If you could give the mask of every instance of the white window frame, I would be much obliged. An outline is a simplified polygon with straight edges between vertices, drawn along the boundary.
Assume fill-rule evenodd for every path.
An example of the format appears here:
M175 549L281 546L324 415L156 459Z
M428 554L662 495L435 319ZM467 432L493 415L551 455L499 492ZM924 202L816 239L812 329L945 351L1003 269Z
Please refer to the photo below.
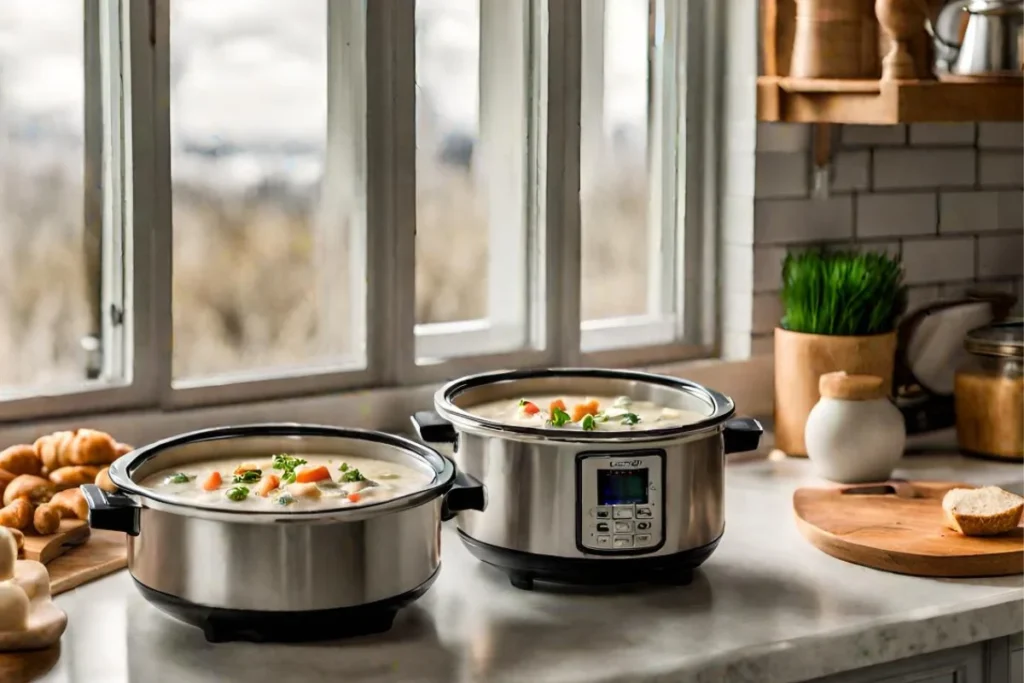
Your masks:
M714 123L715 47L723 43L710 12L698 0L664 0L665 54L675 55L662 67L669 97L663 112L671 140L685 140L684 153L666 168L662 194L654 198L663 226L651 246L652 263L671 264L674 272L651 287L652 315L580 323L580 152L583 4L590 0L523 0L523 4L487 2L481 16L483 89L483 131L505 130L512 116L528 141L509 136L486 144L512 145L523 154L527 186L511 194L515 207L493 203L490 210L491 240L489 310L503 314L490 319L422 326L415 325L415 4L407 0L329 0L329 129L325 183L348 184L365 177L365 195L346 196L345 203L356 211L354 278L366 280L364 296L352 306L357 320L324 320L333 333L365 324L365 362L261 371L186 381L172 381L171 312L172 251L169 80L169 0L83 0L87 12L86 35L95 40L86 47L87 121L103 120L104 178L102 311L103 369L112 380L0 398L0 423L134 409L172 410L333 393L365 388L421 385L484 369L580 365L639 366L711 356L716 346L713 228L716 217ZM486 86L508 41L528 41L524 69L529 95L509 102L507 89ZM337 223L322 218L325 260L341 253ZM487 194L500 196L511 173L489 176ZM510 12L519 17L522 31L509 31ZM89 156L87 168L99 168L96 156ZM510 335L520 348L508 351ZM365 137L365 150L353 143Z

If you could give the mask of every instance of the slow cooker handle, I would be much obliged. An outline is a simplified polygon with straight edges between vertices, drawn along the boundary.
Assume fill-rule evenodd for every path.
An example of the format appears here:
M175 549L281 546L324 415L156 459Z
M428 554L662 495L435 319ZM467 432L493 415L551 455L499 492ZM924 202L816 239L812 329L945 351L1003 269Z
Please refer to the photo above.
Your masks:
M484 511L486 507L486 491L484 485L473 477L463 472L457 472L455 478L453 487L446 493L442 505L442 520L447 521L453 518L461 511L468 510Z
M89 524L91 528L123 532L136 537L139 533L139 519L141 507L130 498L122 493L108 493L94 484L80 486L89 508Z
M420 438L427 443L449 443L453 444L457 442L457 433L453 425L434 411L418 411L411 416L411 420Z
M725 423L723 432L724 442L724 453L728 454L752 451L757 450L763 431L762 425L754 418L735 418L729 420Z

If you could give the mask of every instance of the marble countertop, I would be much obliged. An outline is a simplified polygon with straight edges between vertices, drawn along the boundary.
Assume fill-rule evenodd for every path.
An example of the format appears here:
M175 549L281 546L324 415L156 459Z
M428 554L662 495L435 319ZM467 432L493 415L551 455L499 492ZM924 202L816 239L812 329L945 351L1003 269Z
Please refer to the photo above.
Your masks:
M1019 632L1024 621L1024 580L1021 576L989 579L943 580L900 576L848 564L817 551L800 537L791 518L790 499L794 487L815 481L805 460L759 460L731 464L727 470L727 531L720 546L689 587L641 589L605 595L518 591L497 571L474 560L459 543L453 528L443 530L443 572L427 596L400 614L392 631L381 636L309 646L207 644L199 631L168 618L143 600L124 571L56 598L71 618L56 665L42 680L47 683L206 682L354 681L628 683L707 681L756 681L763 683L798 681ZM906 457L895 477L993 483L1020 490L1024 484L1020 465L970 461L954 456Z

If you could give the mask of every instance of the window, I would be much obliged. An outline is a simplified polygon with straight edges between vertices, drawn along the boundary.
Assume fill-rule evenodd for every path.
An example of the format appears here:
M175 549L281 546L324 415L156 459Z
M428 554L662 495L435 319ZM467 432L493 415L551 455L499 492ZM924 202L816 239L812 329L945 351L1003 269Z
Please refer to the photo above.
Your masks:
M709 320L714 320L707 219L709 177L704 129L713 97L703 97L702 55L710 51L702 5L684 0L273 0L167 0L159 2L52 0L44 10L30 0L4 0L0 13L0 421L128 408L179 408L383 386L422 384L482 369L581 364L642 364L710 354Z

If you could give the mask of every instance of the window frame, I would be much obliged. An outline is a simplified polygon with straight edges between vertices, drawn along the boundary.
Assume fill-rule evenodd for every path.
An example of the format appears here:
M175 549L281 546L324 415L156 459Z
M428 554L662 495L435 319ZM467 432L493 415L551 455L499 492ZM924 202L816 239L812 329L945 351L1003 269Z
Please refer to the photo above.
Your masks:
M531 42L527 54L529 140L526 230L518 278L526 277L514 319L415 325L415 4L406 0L331 0L328 6L329 55L355 54L364 61L365 131L365 255L353 265L367 286L355 309L365 314L365 363L358 369L335 365L259 371L172 382L172 250L169 49L171 0L104 0L83 3L90 18L106 26L86 49L86 83L91 90L104 78L116 85L106 105L116 104L117 117L103 116L109 131L120 131L114 146L107 144L105 158L113 160L104 216L103 340L122 327L123 349L103 357L108 371L124 367L124 382L62 388L32 387L33 395L0 401L0 422L136 409L172 410L334 393L374 387L415 386L492 368L590 365L639 366L712 356L717 350L716 286L714 281L717 149L712 134L716 112L714 48L725 41L715 27L716 14L695 0L664 0L666 37L679 41L672 51L672 90L686 94L674 100L672 135L686 144L671 172L670 243L661 242L661 256L670 246L674 273L660 298L673 301L673 314L580 322L580 192L582 0L525 0ZM521 318L527 322L523 348L511 351L501 342L511 332L521 335ZM349 30L353 18L366 22L362 42ZM329 80L353 78L353 70L329 68ZM123 325L115 325L111 305L123 300Z

